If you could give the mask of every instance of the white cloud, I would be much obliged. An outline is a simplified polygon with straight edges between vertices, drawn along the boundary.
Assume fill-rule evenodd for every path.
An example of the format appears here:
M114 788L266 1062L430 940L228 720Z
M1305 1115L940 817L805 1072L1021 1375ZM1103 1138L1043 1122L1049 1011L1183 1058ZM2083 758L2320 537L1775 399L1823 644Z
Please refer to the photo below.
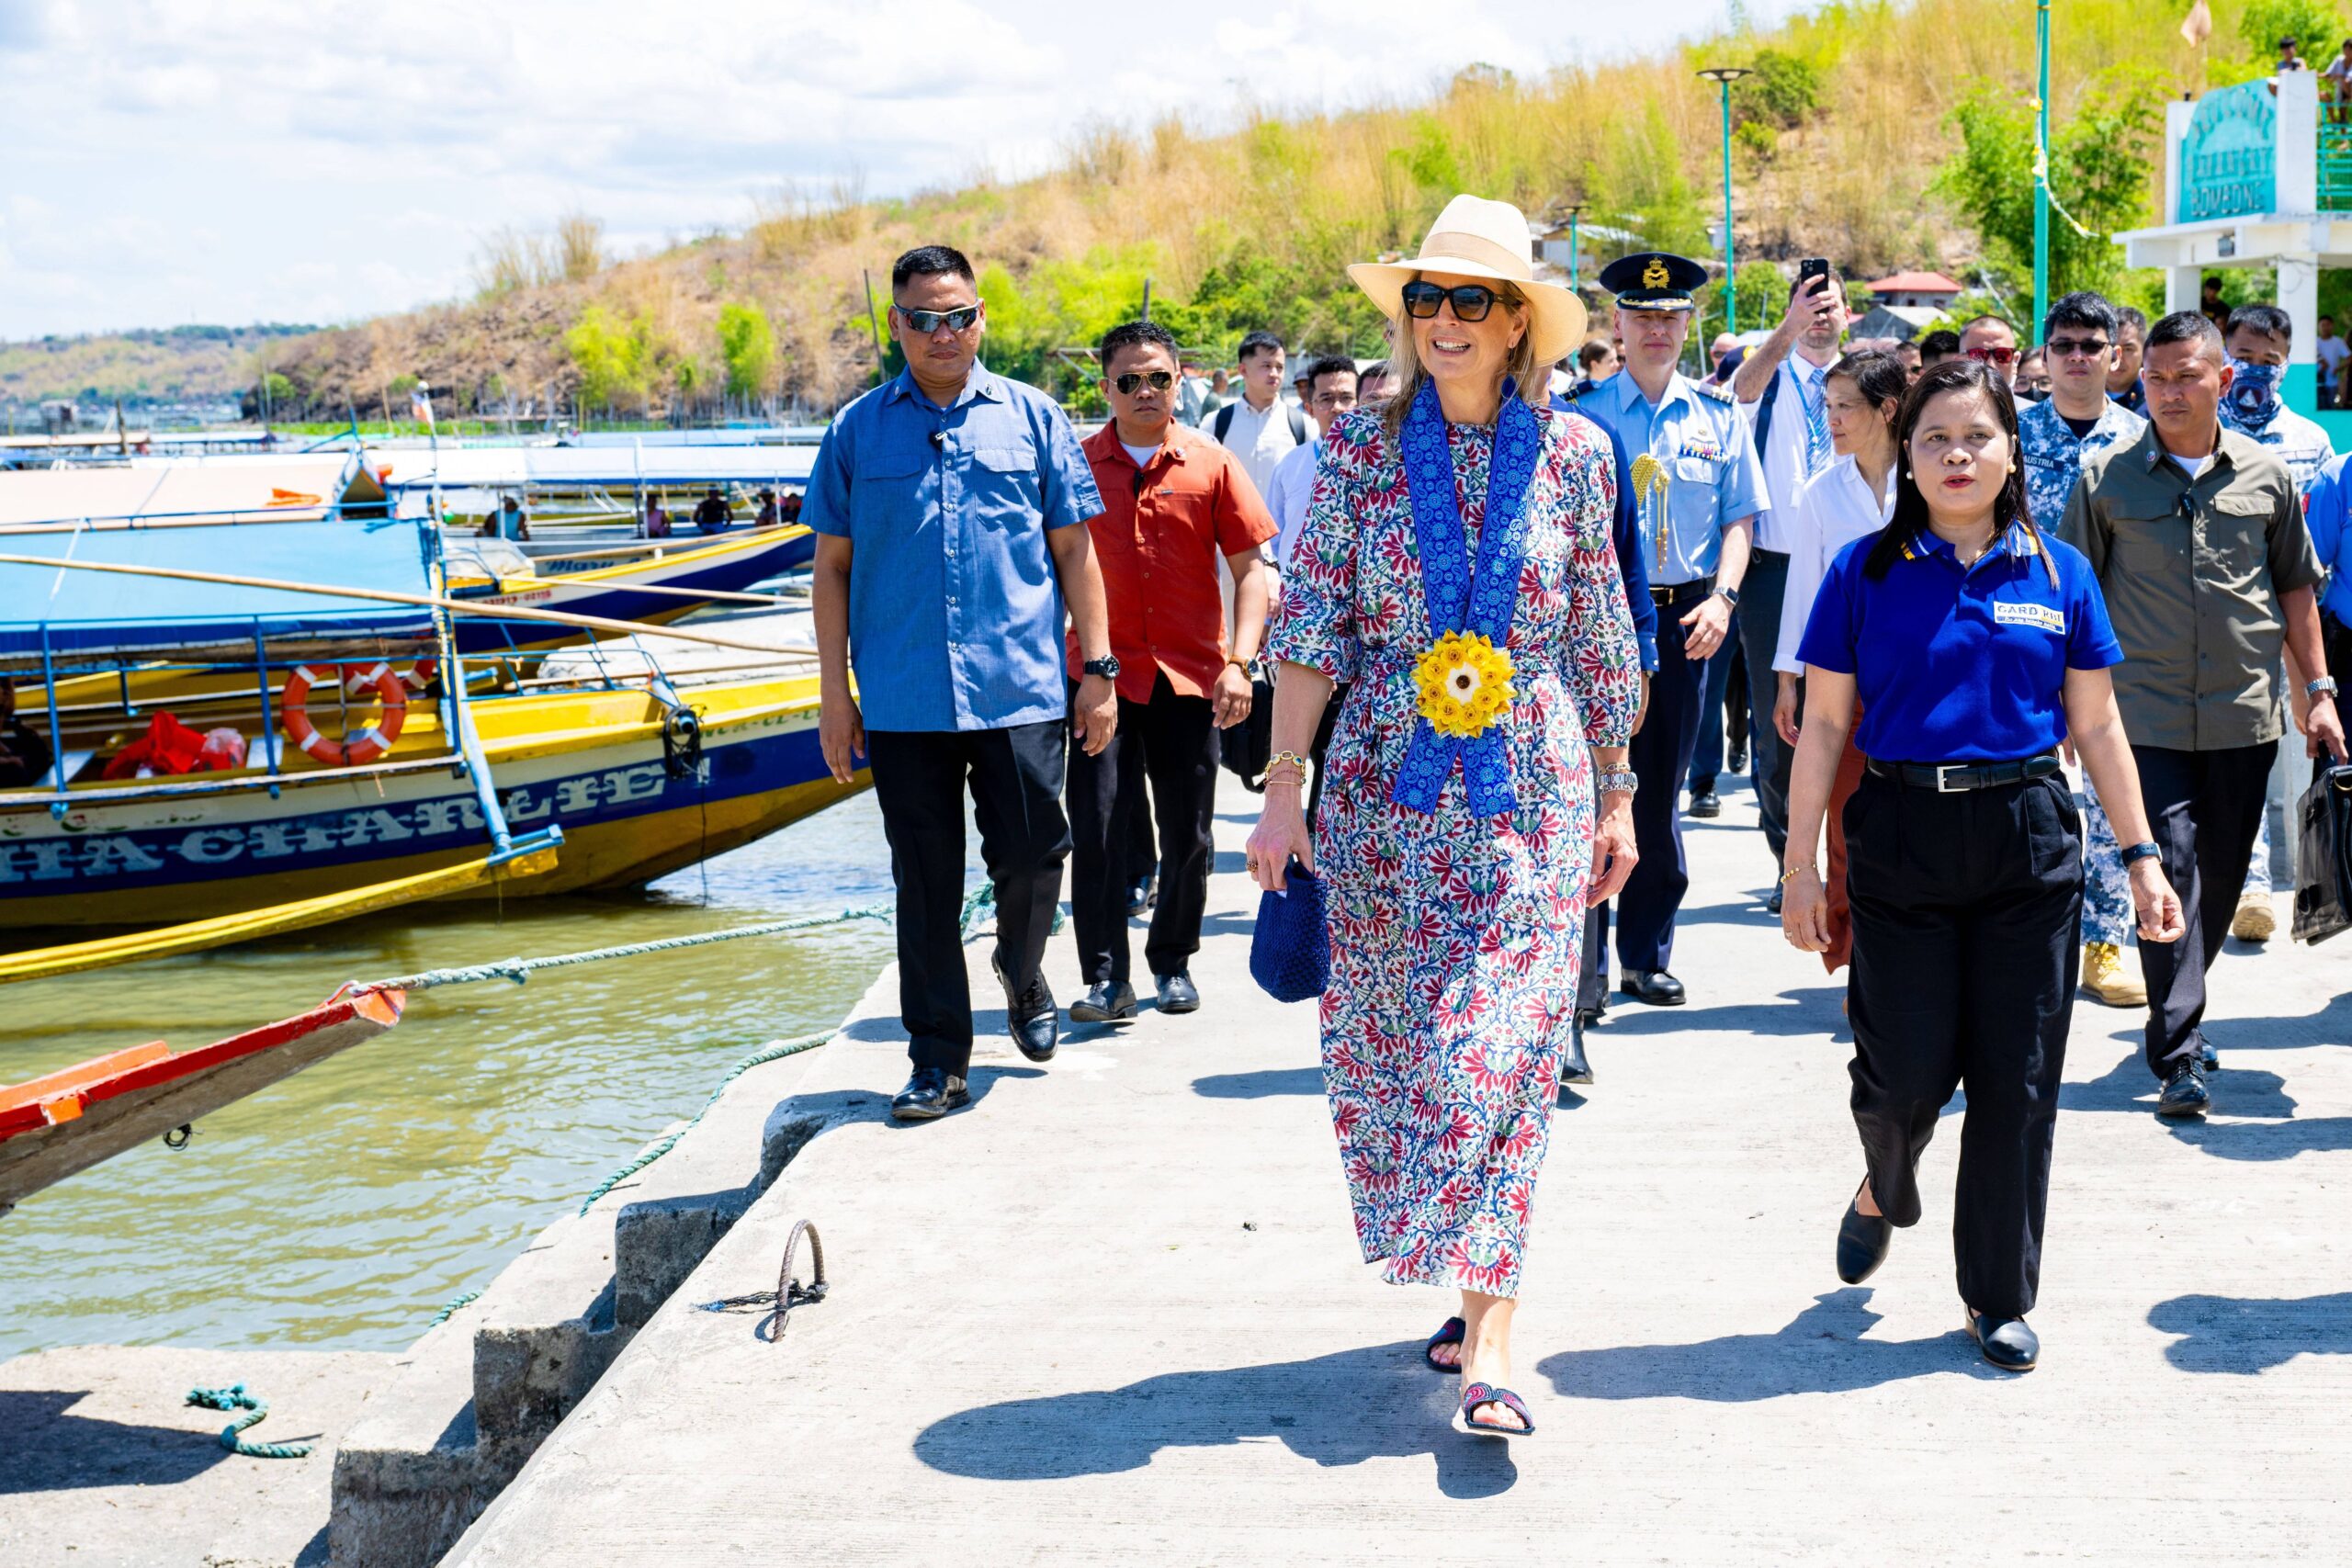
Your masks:
M624 245L744 220L752 193L790 179L818 190L852 175L877 196L957 182L982 166L1005 175L1034 172L1081 122L1103 118L1138 126L1170 111L1212 129L1250 105L1325 109L1426 90L1473 60L1532 73L1589 51L1589 27L1558 0L1194 0L1177 7L1082 7L1035 0L708 0L695 6L647 6L639 0L419 0L390 9L372 0L0 0L0 143L13 150L0 195L0 337L209 320L346 320L459 292L480 236L506 223L535 227L574 207L600 215ZM1655 0L1608 49L1621 54L1717 23L1724 0Z

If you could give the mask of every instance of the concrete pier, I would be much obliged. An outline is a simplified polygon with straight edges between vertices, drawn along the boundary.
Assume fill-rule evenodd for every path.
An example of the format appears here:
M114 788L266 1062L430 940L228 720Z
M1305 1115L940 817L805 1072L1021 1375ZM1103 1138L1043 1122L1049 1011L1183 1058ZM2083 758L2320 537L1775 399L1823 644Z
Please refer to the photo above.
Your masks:
M1228 786L1196 1015L1070 1032L1049 1067L1012 1053L982 942L971 953L983 1041L969 1110L932 1126L893 1127L885 1108L907 1068L888 973L772 1118L807 1141L448 1555L463 1566L853 1562L1279 1563L1555 1560L1587 1562L2186 1562L2329 1561L2352 1539L2352 1278L2345 1223L2352 1156L2352 945L2230 951L2215 971L2216 1116L2183 1126L2153 1119L2135 1015L2080 1002L2069 1052L2040 1310L2043 1368L2022 1379L1986 1369L1960 1326L1948 1228L1957 1122L1927 1156L1928 1214L1866 1287L1842 1288L1831 1268L1835 1229L1860 1168L1847 1103L1841 987L1783 942L1759 901L1771 870L1745 795L1690 834L1695 884L1675 959L1691 1004L1651 1010L1623 998L1590 1045L1599 1080L1560 1111L1520 1310L1515 1378L1542 1430L1512 1448L1449 1431L1454 1383L1422 1368L1419 1343L1453 1307L1439 1292L1387 1288L1356 1257L1320 1088L1313 1008L1274 1006L1246 977L1251 890L1238 852L1255 802ZM700 1303L774 1286L787 1230L803 1216L821 1227L833 1288L774 1342ZM1069 937L1054 942L1048 974L1064 1000L1076 991Z

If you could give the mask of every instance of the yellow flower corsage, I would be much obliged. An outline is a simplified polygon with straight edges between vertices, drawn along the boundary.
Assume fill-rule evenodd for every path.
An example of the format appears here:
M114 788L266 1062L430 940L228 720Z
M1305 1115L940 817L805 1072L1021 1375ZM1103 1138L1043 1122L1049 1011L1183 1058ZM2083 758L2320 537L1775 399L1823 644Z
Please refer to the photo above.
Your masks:
M1417 660L1414 672L1419 694L1419 711L1440 735L1463 739L1477 737L1501 719L1511 705L1513 667L1508 654L1478 633L1446 633Z

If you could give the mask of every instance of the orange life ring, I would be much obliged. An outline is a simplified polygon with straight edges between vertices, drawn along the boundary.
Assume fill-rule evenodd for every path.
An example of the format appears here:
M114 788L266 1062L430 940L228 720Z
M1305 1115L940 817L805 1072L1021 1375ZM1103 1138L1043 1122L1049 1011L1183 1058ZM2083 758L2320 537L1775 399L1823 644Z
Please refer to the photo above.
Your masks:
M380 661L369 668L354 665L297 668L286 682L283 694L285 732L295 746L317 761L331 766L361 766L383 757L402 731L408 697L403 682ZM362 691L373 688L382 705L381 718L337 742L321 736L307 716L307 702L312 686L321 683L344 683Z

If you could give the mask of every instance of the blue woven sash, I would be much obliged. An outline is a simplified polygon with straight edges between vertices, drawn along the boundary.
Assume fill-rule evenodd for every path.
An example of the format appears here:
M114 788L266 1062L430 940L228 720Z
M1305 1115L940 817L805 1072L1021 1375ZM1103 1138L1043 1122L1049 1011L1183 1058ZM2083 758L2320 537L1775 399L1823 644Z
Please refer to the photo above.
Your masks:
M1470 565L1446 427L1434 384L1424 381L1402 425L1401 446L1432 641L1451 631L1476 632L1500 649L1506 643L1519 592L1524 540L1524 513L1542 440L1538 418L1506 379L1498 422L1475 575ZM1508 749L1500 721L1476 738L1441 737L1425 716L1419 717L1391 793L1395 804L1425 813L1435 812L1442 787L1458 760L1463 767L1467 805L1476 817L1510 813L1516 806Z

